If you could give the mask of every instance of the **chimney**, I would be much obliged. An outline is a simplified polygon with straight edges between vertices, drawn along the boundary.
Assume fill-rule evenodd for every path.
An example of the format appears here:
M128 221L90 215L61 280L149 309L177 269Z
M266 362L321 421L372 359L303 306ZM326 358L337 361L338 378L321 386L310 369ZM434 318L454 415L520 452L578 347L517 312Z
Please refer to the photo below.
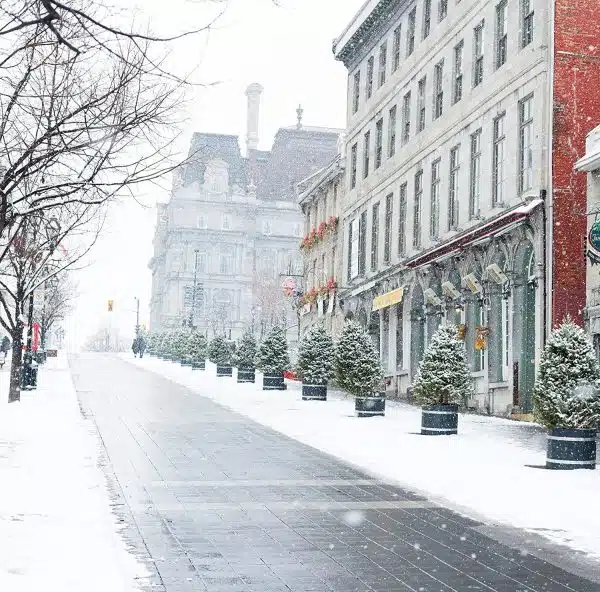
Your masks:
M260 100L263 88L259 83L253 83L247 88L245 93L247 97L247 135L246 139L247 157L251 150L257 150L259 138L258 134L259 128L259 118Z

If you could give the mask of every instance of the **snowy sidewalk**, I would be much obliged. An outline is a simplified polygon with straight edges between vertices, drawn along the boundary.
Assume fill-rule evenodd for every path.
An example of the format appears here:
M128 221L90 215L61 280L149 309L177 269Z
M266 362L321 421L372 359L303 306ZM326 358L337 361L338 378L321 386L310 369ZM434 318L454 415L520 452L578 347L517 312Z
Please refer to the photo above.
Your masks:
M123 354L124 359L179 383L240 413L306 444L318 448L381 478L424 493L430 498L470 516L503 525L509 525L542 535L553 541L587 553L600 562L600 512L597 505L600 492L600 471L549 471L542 468L545 463L545 433L536 426L498 418L461 414L459 421L459 436L429 437L419 435L421 410L405 404L390 401L384 418L357 419L353 412L353 400L335 395L324 403L302 401L298 383L289 383L287 392L262 391L260 374L254 385L236 383L235 379L216 379L214 366L208 362L205 373L153 358L133 359L130 354Z
M144 569L128 551L118 533L116 521L111 511L105 477L98 463L100 443L92 423L82 418L65 357L58 357L39 369L39 389L21 394L21 402L8 405L8 367L0 372L0 589L7 592L57 591L66 592L127 592L138 590L135 579L147 576Z

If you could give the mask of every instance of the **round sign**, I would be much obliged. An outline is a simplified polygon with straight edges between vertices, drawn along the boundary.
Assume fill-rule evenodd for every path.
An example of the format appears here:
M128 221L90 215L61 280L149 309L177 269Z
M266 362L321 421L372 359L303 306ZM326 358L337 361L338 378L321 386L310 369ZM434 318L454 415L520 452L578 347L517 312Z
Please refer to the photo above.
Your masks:
M590 244L596 251L600 252L600 220L596 220L592 225L589 231L588 240Z

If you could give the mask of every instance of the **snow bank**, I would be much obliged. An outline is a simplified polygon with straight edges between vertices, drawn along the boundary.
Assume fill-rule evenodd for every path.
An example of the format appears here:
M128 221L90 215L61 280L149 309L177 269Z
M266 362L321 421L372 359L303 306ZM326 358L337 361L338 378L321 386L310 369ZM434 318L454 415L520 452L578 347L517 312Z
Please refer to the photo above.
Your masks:
M22 393L20 403L7 404L8 392L8 366L0 374L0 590L14 592L31 592L37 590L54 590L64 592L128 592L139 589L135 579L147 576L144 569L127 550L124 542L118 533L116 520L111 511L105 477L98 464L99 442L92 423L82 417L65 358L50 359L40 371L39 389Z
M504 419L469 415L460 415L458 436L434 437L420 435L420 410L404 404L388 402L386 417L362 419L353 416L353 400L334 395L325 403L301 401L299 385L289 381L287 392L262 391L260 374L255 385L237 384L234 379L216 379L214 367L208 363L206 372L199 372L153 358L136 359L123 355L129 361L188 387L244 415L302 442L336 456L386 480L419 491L468 515L532 531L600 559L600 513L597 508L600 489L600 471L545 471L545 437L542 430L530 424L521 424Z

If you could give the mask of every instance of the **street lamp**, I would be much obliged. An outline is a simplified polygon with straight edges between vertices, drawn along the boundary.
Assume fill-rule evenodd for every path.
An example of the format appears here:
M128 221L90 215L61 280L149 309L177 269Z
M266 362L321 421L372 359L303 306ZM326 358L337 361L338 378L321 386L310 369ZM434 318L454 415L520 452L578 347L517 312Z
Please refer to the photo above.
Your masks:
M136 302L136 319L135 334L136 338L139 337L140 327L139 317L140 301L138 297L133 297Z

